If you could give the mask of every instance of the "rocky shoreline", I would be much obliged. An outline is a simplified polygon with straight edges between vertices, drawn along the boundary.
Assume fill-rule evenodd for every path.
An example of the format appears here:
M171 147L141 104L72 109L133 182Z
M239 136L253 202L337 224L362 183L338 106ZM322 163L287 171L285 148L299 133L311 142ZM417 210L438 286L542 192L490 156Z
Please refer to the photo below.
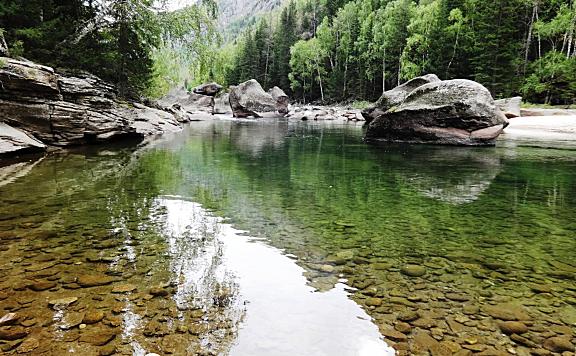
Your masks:
M0 109L0 154L14 154L46 151L48 146L70 146L109 141L126 138L136 138L141 139L148 136L180 131L183 123L190 121L189 115L178 106L163 107L159 105L148 106L141 103L124 101L118 97L114 87L95 76L87 74L71 76L59 74L52 68L31 62L2 57L0 61Z

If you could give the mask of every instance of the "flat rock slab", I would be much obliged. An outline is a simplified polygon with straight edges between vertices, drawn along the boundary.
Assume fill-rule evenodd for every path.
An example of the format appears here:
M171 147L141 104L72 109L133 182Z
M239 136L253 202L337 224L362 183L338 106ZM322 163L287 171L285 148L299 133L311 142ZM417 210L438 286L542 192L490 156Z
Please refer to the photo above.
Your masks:
M132 292L138 288L135 285L131 284L120 284L113 287L115 288L112 289L112 293L116 293L120 294Z
M78 297L64 297L66 298L62 298L51 300L47 303L54 309L60 309L65 308L74 303L78 301Z
M24 338L28 335L28 331L25 329L21 327L10 327L12 328L4 329L0 329L0 340L5 340L9 341L18 340Z
M84 313L75 312L71 312L66 314L62 321L62 324L60 325L60 329L67 330L71 329L80 325L82 322L84 318Z
M12 127L0 121L0 154L5 154L21 152L40 152L46 150L46 145L33 137L18 129Z
M23 353L29 353L33 351L38 348L40 344L39 340L33 337L31 337L22 342L22 343L17 349L18 354Z
M117 334L115 332L107 331L100 332L94 332L82 335L78 341L83 342L96 346L104 346L115 338Z
M10 313L3 315L0 319L0 326L11 325L17 322L20 318L18 314L16 313Z
M46 290L51 289L57 286L57 283L50 281L39 281L41 282L37 282L30 285L29 288L34 291L42 291Z
M486 306L483 309L484 312L494 318L505 321L515 321L530 320L531 318L526 312L523 307L517 305L507 304L502 304L498 305L494 305Z

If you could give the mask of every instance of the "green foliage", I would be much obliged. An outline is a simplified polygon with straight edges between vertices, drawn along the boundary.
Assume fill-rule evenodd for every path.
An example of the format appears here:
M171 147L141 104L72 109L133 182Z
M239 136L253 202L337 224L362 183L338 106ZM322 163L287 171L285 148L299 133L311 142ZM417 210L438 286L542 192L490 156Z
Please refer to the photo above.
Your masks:
M436 31L440 31L439 20L441 0L435 0L428 2L422 2L417 6L408 26L409 35L406 40L406 44L403 51L400 59L401 63L400 75L401 79L408 80L424 73L430 69L430 50L432 46L432 40Z
M367 101L355 101L351 103L350 106L355 109L364 109L369 107L373 104L371 102Z
M0 3L0 26L6 29L6 37L13 56L20 56L59 68L88 71L116 84L121 95L128 97L138 97L144 94L159 95L169 86L186 74L182 69L201 59L205 59L217 37L212 21L215 11L214 1L206 0L174 12L162 11L164 1L146 0L92 1L75 0L67 1L47 0L5 0Z
M292 46L290 64L291 71L289 77L291 84L291 88L293 92L301 92L303 96L309 91L317 85L320 91L323 100L323 94L322 79L326 73L323 64L326 53L320 45L317 37L307 41L299 41Z
M418 75L435 73L443 79L462 78L475 80L486 86L495 97L523 94L530 100L569 103L575 98L569 83L576 82L572 67L576 57L576 6L573 1L496 0L491 2L480 0L298 0L295 5L285 6L278 22L269 24L269 32L272 39L271 71L266 78L266 86L279 85L301 101L322 100L375 100L382 92ZM258 66L260 49L253 45L260 25L254 25L231 50L238 58L227 81L232 84L251 78L263 80L265 72ZM561 61L561 56L549 52L562 53L565 59Z
M543 102L547 104L574 103L576 100L576 70L576 59L572 58L567 58L565 54L554 51L549 52L542 58L532 63L533 71L526 79L521 91L525 97L534 98L539 102Z

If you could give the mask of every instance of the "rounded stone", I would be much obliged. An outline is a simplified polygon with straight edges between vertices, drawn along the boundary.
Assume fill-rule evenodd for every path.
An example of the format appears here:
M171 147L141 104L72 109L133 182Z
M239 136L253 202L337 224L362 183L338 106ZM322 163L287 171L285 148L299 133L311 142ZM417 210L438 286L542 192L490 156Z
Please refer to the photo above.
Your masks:
M395 329L400 332L406 334L411 332L412 328L413 327L409 324L404 322L397 322L394 326Z
M150 294L154 296L166 296L170 293L165 288L159 287L152 287L149 291Z
M569 337L555 336L545 340L543 346L547 349L553 352L561 352L568 351L572 352L575 351L575 346L571 342Z
M365 302L366 305L368 306L372 306L377 307L382 305L382 300L379 298L367 298Z
M420 277L426 274L426 270L423 266L417 265L405 265L400 270L402 274L412 277Z
M405 322L409 322L415 320L419 318L419 314L417 313L418 312L406 310L408 311L404 311L399 314L398 313L397 319Z
M99 322L105 317L104 312L103 312L99 310L88 310L85 314L82 323L87 324L94 324Z
M528 332L528 328L524 323L515 321L506 321L502 322L499 322L498 325L502 332L506 334L522 334Z

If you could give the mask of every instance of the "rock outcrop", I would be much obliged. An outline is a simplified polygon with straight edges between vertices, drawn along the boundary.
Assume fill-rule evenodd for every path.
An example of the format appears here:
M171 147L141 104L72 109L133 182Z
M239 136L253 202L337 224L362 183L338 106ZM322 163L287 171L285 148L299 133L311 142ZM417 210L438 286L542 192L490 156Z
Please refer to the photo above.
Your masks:
M279 113L284 114L288 114L289 99L288 95L281 89L279 87L275 86L268 91L268 92L276 102L276 109Z
M432 74L426 75L414 78L405 83L383 93L376 103L372 106L365 109L362 112L367 124L393 107L400 105L413 90L425 84L439 82L440 80L436 75Z
M229 99L234 118L235 117L241 118L252 117L257 118L265 116L274 116L281 115L280 110L284 110L283 106L279 106L277 102L272 96L271 94L265 92L259 83L256 80L252 79L236 86L230 87Z
M52 68L25 61L16 60L8 58L0 58L3 64L0 68L0 81L2 85L0 92L0 121L27 134L44 144L60 146L75 145L104 141L127 136L142 138L146 136L182 129L179 121L188 121L184 114L177 118L171 112L134 103L125 102L117 98L114 87L95 76L85 74L74 76L65 76L57 74Z
M507 118L513 118L521 116L521 107L522 97L511 97L513 98L500 99L495 101L496 106L502 111Z
M497 108L489 91L481 84L468 80L459 79L453 80L431 82L418 87L411 92L400 105L393 107L384 113L378 116L369 124L365 137L367 141L378 141L464 145L493 145L495 140L507 124L507 120L501 111Z
M45 151L46 147L43 143L21 131L10 126L5 123L0 122L0 154L10 154L16 152L24 153L39 152Z

